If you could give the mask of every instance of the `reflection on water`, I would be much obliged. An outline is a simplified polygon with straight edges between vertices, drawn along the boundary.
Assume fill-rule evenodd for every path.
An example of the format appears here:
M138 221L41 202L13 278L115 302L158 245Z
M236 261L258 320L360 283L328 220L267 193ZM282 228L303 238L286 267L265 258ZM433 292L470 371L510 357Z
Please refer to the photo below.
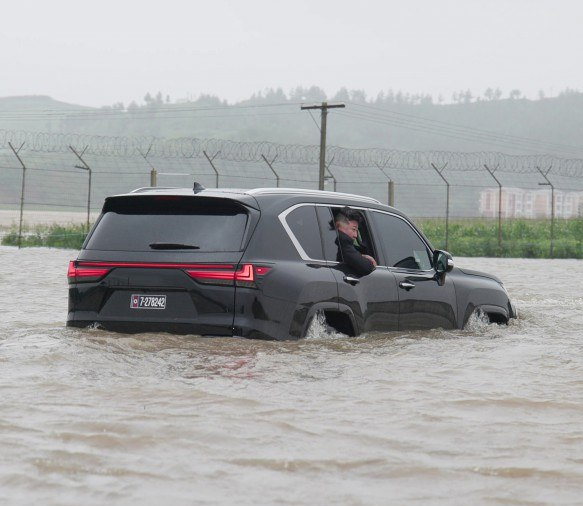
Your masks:
M466 329L374 334L352 338L330 331L321 320L315 322L306 340L282 343L160 334L120 335L97 329L66 329L66 265L75 252L0 248L1 318L0 351L0 504L100 505L105 504L285 504L400 505L581 504L583 476L583 355L581 351L583 300L577 281L583 274L583 262L485 259L456 259L458 265L497 273L504 281L519 311L519 318L507 326L490 326L476 316Z

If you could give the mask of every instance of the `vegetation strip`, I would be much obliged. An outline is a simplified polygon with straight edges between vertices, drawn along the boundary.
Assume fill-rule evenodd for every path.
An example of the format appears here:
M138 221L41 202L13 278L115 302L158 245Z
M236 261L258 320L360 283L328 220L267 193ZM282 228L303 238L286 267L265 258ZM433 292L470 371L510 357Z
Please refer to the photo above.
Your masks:
M417 224L431 242L434 248L448 249L454 256L479 257L551 258L550 228L548 220L509 220L502 223L500 237L500 241L498 235L498 224L497 220L467 219L450 220L448 230L446 247L446 228L444 219L416 219ZM46 247L70 249L80 249L87 234L86 224L72 224L66 225L54 224L25 227L20 243L20 247ZM555 238L553 242L552 258L583 258L583 219L557 220L555 226ZM19 246L18 227L12 227L2 238L1 245L12 246Z

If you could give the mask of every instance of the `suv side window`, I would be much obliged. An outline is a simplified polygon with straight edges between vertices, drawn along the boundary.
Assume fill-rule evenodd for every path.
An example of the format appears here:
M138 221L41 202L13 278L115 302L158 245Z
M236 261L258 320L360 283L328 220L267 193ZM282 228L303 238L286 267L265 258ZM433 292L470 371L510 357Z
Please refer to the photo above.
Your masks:
M326 261L337 262L338 245L336 241L338 236L336 230L332 213L329 207L319 206L316 209L320 226L320 230L324 252L324 257Z
M430 252L424 242L410 225L404 220L394 215L373 211L372 214L375 225L379 235L378 239L382 246L387 266L410 269L427 270L432 268Z
M285 221L291 232L309 259L323 259L322 249L322 245L318 223L314 206L310 205L303 205L289 212L285 218Z
M336 262L339 261L338 254L338 241L337 243L338 234L334 222L336 213L342 208L338 207L330 207L318 206L316 210L320 224L320 228L321 232L325 258L328 261ZM374 257L375 255L371 243L369 231L366 220L365 213L357 209L360 213L362 219L359 228L359 236L356 244L358 251L364 254L368 254Z

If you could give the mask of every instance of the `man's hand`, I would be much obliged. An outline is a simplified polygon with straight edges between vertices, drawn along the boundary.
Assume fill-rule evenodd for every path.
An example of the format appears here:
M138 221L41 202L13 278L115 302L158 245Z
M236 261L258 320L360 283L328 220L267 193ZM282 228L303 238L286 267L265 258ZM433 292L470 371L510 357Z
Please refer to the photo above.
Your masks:
M371 262L375 268L377 267L377 263L374 258L368 255L363 254L362 256Z

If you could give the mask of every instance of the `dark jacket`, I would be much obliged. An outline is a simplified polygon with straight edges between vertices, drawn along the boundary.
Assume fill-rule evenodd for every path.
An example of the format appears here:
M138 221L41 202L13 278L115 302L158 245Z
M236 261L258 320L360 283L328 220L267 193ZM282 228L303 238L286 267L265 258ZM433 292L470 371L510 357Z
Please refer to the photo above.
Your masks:
M336 242L338 246L337 261L345 263L356 275L366 275L371 273L375 268L371 261L362 256L362 255L356 248L353 241L349 236L338 230L338 238Z

